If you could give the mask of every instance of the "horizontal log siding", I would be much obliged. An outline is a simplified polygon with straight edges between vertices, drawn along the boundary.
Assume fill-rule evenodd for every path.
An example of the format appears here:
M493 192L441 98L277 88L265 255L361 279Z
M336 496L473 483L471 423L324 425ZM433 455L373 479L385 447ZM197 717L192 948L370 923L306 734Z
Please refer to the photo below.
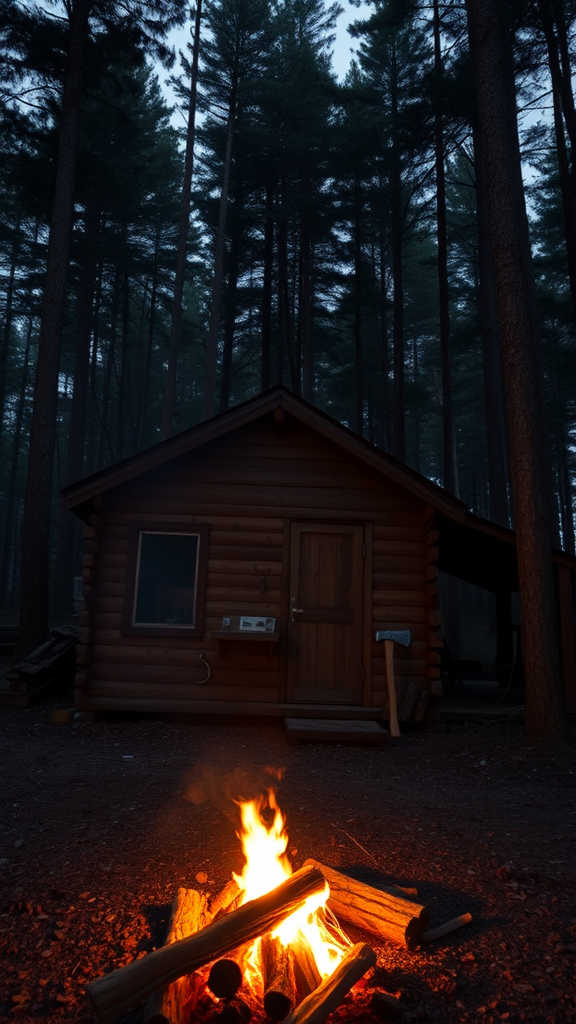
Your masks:
M292 518L313 521L374 523L372 615L367 608L367 624L370 634L372 684L368 696L372 704L381 704L386 686L383 648L373 641L375 628L411 628L414 640L409 652L397 652L397 674L426 679L427 643L423 598L422 503L309 430L289 420L284 430L277 433L271 425L251 425L108 493L99 560L97 598L90 618L93 632L89 686L82 694L82 706L127 701L143 707L165 699L166 710L189 700L224 702L241 701L243 706L271 706L283 701L283 651L287 613L283 562L286 531ZM175 527L207 522L211 529L206 598L205 635L201 639L122 635L130 525L134 520L145 523L172 522ZM246 641L220 642L209 634L221 627L223 614L239 614L275 616L281 629L280 645ZM203 652L213 672L205 686L194 683L206 673L198 653Z
M374 619L372 655L372 702L389 707L384 648L383 642L375 643L375 633L379 630L410 630L411 642L408 648L394 644L394 670L398 685L408 679L427 689L430 685L427 676L429 664L429 628L427 616L425 589L426 552L423 508L417 519L400 527L376 522L374 528L373 559L373 611Z

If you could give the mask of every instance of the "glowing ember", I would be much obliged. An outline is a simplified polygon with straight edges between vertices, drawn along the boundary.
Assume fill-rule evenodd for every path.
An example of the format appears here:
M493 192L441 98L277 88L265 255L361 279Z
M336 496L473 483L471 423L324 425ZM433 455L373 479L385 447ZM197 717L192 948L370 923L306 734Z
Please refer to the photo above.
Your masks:
M238 802L241 814L242 830L237 834L241 841L246 861L241 875L233 875L242 890L241 904L265 894L279 885L292 874L292 868L287 855L288 835L285 829L285 820L277 804L274 791L269 789L267 799L261 797L258 801ZM296 956L300 945L308 945L312 951L319 972L322 978L329 976L337 967L351 943L325 905L329 895L329 888L326 883L324 891L309 898L302 907L283 922L272 934L279 939L284 946L291 946ZM267 809L272 813L272 825L267 825L263 816ZM254 964L256 950L252 950L248 959Z

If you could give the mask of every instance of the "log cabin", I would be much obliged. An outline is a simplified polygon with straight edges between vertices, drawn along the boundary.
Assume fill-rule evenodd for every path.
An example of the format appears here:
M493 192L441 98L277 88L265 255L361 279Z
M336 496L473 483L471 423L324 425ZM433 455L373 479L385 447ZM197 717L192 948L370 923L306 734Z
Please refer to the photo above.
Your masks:
M75 704L78 709L266 715L295 719L378 721L389 717L384 645L375 638L383 630L410 630L410 645L394 647L394 672L400 719L417 721L439 719L442 634L438 595L439 571L482 586L496 593L500 651L511 648L511 594L518 589L514 533L470 513L464 502L279 386L227 412L205 421L64 489L64 504L84 521L83 599L75 681ZM572 598L576 559L557 551L553 553L558 590L563 682L567 712L576 713L576 665Z

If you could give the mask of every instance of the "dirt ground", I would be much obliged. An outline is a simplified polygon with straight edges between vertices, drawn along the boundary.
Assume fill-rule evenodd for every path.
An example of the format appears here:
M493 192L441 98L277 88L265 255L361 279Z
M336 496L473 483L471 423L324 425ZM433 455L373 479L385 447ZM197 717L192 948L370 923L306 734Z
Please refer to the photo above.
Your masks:
M279 724L118 719L53 725L52 712L62 704L47 702L30 709L0 707L0 798L2 829L0 852L0 1020L89 1023L93 1018L84 989L90 981L162 944L169 906L178 886L194 887L215 895L242 865L233 792L252 797L264 781L266 766L284 770L277 795L286 817L294 868L310 856L368 882L389 881L418 888L418 899L429 908L432 927L469 910L474 920L462 930L413 952L347 928L352 939L372 943L379 961L366 989L334 1014L336 1021L377 1019L369 1007L373 985L400 997L400 1021L561 1023L576 1020L576 752L573 746L552 753L526 744L517 725L455 725L448 735L406 734L383 749L313 744L288 746ZM118 1019L124 1024L140 1024L143 1010L138 1008Z

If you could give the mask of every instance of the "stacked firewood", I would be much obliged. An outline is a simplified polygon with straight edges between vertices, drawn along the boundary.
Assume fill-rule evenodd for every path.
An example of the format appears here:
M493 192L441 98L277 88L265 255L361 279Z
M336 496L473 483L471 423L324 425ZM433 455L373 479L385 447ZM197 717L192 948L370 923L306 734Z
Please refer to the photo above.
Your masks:
M165 945L137 961L101 977L90 984L87 991L97 1017L105 1024L147 999L144 1024L188 1024L191 1017L207 1024L248 1024L252 1010L238 994L243 982L242 965L255 940L259 940L258 965L262 982L264 1011L270 1020L294 1024L319 1024L342 1002L349 990L376 964L376 954L366 943L353 944L331 976L322 981L312 953L300 942L296 952L271 936L271 932L314 894L323 890L327 881L331 892L327 907L339 918L381 938L398 942L412 949L467 922L469 914L433 932L426 932L429 917L426 908L406 898L406 892L396 887L378 889L357 881L314 861L310 861L270 893L236 908L239 891L235 882L229 883L210 907L201 892L181 888L174 902Z

